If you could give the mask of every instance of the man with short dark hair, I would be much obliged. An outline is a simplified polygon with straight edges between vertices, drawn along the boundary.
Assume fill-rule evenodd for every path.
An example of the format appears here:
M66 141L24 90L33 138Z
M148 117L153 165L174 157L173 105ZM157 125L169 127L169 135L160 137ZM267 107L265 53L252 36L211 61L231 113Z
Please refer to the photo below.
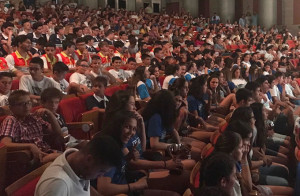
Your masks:
M163 57L163 53L162 48L155 48L154 51L154 57L151 61L151 65L156 66L160 67L158 68L161 69Z
M34 23L32 27L33 31L32 33L28 33L27 35L29 39L30 39L32 43L32 47L35 47L36 44L39 39L41 38L45 40L46 43L47 40L46 35L41 33L43 32L43 24L39 22L35 22L37 23Z
M10 53L12 49L11 47L11 43L12 43L14 37L13 36L13 31L14 25L10 22L4 22L2 26L1 25L1 30L2 32L0 36L1 43L0 46L0 56L4 56Z
M82 60L82 59L86 59L88 62L89 63L91 62L91 58L89 53L86 47L86 41L84 37L80 37L76 39L76 47L78 49L74 51L74 57L75 61Z
M113 45L114 39L114 34L113 30L109 29L109 30L105 32L105 37L104 42L105 40L108 44L109 45Z
M21 35L16 37L16 41L17 49L16 51L8 55L7 56L5 59L10 70L10 71L14 72L17 76L17 77L21 77L24 73L28 73L29 71L29 63L32 58L32 56L29 52L31 48L31 42L29 38L25 35Z
M74 43L70 41L64 41L63 46L63 51L61 53L57 54L58 60L60 62L62 62L66 64L70 69L74 69L75 67L75 62L76 64L74 57L75 47L75 43Z
M38 101L43 90L50 87L54 87L60 90L60 86L55 82L49 78L44 76L43 73L43 64L44 64L43 60L39 57L34 57L30 62L29 67L29 71L30 75L23 75L20 80L19 85L19 89L22 90L26 91L30 93L30 98Z
M36 184L35 196L53 195L76 196L90 196L90 180L95 179L108 171L112 167L121 164L121 150L115 140L108 136L96 136L92 140L79 150L72 148L67 150L52 163L45 171L41 177L37 185Z
M64 27L62 26L57 26L54 28L55 34L52 34L49 39L49 42L53 43L57 46L55 47L62 49L63 47L63 41L66 39L64 35Z

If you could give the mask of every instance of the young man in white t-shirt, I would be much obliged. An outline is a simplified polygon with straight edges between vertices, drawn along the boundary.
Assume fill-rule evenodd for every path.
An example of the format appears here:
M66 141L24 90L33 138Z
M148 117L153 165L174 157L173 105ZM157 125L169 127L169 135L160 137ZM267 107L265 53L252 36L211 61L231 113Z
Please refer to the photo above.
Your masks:
M44 63L42 59L39 57L33 57L29 64L29 69L30 75L23 75L20 80L19 85L19 89L22 90L26 91L30 93L30 98L36 101L33 102L39 102L40 98L40 96L43 90L50 87L54 87L58 89L60 89L60 87L58 83L43 75L43 67Z
M51 195L83 196L90 196L90 180L95 179L100 176L109 171L110 168L116 166L121 165L121 151L119 146L114 139L108 136L99 136L94 138L79 150L72 148L68 149L53 162L44 172L36 186L34 196Z
M60 90L61 90L63 94L67 94L70 87L69 83L66 81L65 77L68 72L69 72L69 68L68 67L65 63L61 62L58 62L54 64L52 69L53 71L52 77L51 79L56 82L60 85Z
M96 55L92 57L92 61L90 67L91 65L91 70L90 72L94 79L95 78L99 76L102 76L106 78L108 80L109 84L115 84L116 82L116 78L105 69L101 64L101 58L98 56Z
M84 93L89 92L92 86L91 81L92 76L88 70L89 66L87 60L85 59L81 59L83 60L78 60L76 63L76 72L74 72L71 76L69 81L72 86L76 89L77 93Z
M124 70L122 69L120 69L120 67L122 64L122 59L120 57L116 56L115 55L112 59L112 63L113 69L111 69L110 68L109 73L116 78L117 82L122 83L127 81L130 76L130 74Z
M13 77L14 75L12 73L8 72L0 72L0 106L7 106L8 104L8 98L11 92L12 83Z

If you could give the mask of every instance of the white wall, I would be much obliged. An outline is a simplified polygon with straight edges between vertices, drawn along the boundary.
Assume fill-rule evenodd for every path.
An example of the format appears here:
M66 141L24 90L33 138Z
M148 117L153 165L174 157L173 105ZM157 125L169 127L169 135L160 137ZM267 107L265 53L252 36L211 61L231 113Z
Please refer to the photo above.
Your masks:
M142 8L143 8L143 0L136 0L136 6L135 6L137 11Z
M135 11L136 7L136 5L135 0L127 0L126 5L126 9L130 11Z
M218 7L218 14L220 17L222 22L230 21L232 23L234 21L235 15L235 0L223 0L219 2Z
M293 5L293 1L291 0L283 0L282 5L282 21L283 25L292 25L293 23L293 16L294 12Z
M190 12L192 16L197 17L199 12L199 1L197 0L183 0L183 6L185 10L185 11Z
M243 0L243 13L245 14L249 12L250 12L251 15L253 12L253 0Z
M259 10L258 19L259 25L263 26L267 28L269 28L275 24L277 24L277 1L271 0L260 0L259 3Z
M220 13L218 13L219 11L219 5L218 7L219 3L220 0L210 0L209 5L210 11L209 9L210 16L214 16L212 15L216 12L219 16Z

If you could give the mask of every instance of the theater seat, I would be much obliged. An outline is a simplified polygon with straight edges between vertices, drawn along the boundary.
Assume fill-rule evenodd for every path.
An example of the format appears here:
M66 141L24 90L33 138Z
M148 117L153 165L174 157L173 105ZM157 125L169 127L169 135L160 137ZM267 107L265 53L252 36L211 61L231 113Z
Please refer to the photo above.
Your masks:
M201 154L201 158L204 159L208 157L214 150L214 148L212 144L210 143L209 143L202 149Z
M5 191L7 195L8 196L34 196L35 188L41 176L45 170L51 163L48 163L44 165L28 174L18 180L6 188Z
M128 84L120 84L122 85L114 86L109 86L109 87L105 89L105 95L109 97L110 97L116 92L120 90L126 90L128 88Z
M200 182L199 183L200 174L201 162L197 162L193 169L192 170L190 176L190 184L193 186L191 187L198 188L199 188Z
M69 83L70 78L73 73L68 72L65 76L65 80Z
M90 110L92 111L87 112L86 111L82 117L82 121L88 121L93 122L94 126L94 128L95 129L91 130L91 136L95 135L97 132L101 131L102 126L103 124L105 111L94 110ZM79 97L82 101L85 106L86 100L89 96L93 95L93 93L90 93L79 96Z
M5 182L6 178L5 180L6 174L5 176L6 172L6 164L7 160L6 162L7 154L7 147L4 145L0 143L0 175L1 173L0 178L0 195L4 195Z
M86 107L82 100L78 97L72 97L74 98L65 99L60 102L58 109L58 113L61 114L64 118L66 122L69 129L69 134L70 134L77 139L89 139L91 138L90 131L92 131L94 127L94 126L93 122L89 121L85 121L85 117L83 116L90 114L95 111L86 111Z
M167 77L164 75L163 75L159 77L159 81L161 86L163 86L164 79Z
M19 80L14 80L13 79L12 84L11 90L18 90L19 88Z

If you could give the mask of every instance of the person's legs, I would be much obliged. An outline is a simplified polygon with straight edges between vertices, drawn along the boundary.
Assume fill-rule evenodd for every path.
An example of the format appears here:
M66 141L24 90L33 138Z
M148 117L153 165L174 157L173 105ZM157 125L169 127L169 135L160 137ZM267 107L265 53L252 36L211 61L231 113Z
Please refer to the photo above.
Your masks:
M232 93L230 94L225 98L223 100L219 105L220 108L221 106L222 110L220 111L224 112L220 114L225 115L227 115L229 113L231 105L235 105L236 104L236 100L235 95L236 94Z
M203 142L193 138L187 137L183 137L182 136L181 141L183 144L187 144L191 145L191 146L199 149L202 150L206 144L206 143Z
M215 113L211 115L206 121L208 123L214 126L220 126L218 125L223 124L227 121L225 121L225 116L222 115L222 117L220 117L221 115L217 113Z
M172 196L181 196L181 194L178 194L180 193L164 190L152 190L148 189L143 191L143 196L150 196L157 195Z
M200 141L205 142L209 142L210 138L214 133L215 132L200 131L195 131L191 133L188 137L194 138Z
M275 195L280 196L278 195L292 196L294 192L293 188L284 186L274 186L266 185L266 187L270 188L273 194L271 195Z
M273 176L282 178L287 179L289 174L288 173L288 169L287 171L286 167L282 167L281 165L272 165L268 167L267 166L263 167L260 167L259 170L260 174L268 176Z
M265 175L260 174L259 180L259 184L261 185L265 185L282 186L288 186L288 181L286 179L279 177L275 176L271 176Z
M193 138L185 137L184 136L181 140L182 143L185 144L190 145L191 147L191 158L196 161L202 160L201 159L201 154L202 150L206 145L206 143L199 141Z
M272 160L272 162L286 166L284 165L288 165L288 159L285 154L284 156L283 154L277 153L277 156L273 156L267 155L266 156Z
M170 175L168 169L167 171L151 172L150 171L148 183L148 188L151 189L165 190L172 191L176 192L182 195L188 187L189 185L189 180L190 172L185 170L182 171L180 175Z
M298 162L296 174L295 189L295 194L293 195L297 196L300 195L300 162Z

